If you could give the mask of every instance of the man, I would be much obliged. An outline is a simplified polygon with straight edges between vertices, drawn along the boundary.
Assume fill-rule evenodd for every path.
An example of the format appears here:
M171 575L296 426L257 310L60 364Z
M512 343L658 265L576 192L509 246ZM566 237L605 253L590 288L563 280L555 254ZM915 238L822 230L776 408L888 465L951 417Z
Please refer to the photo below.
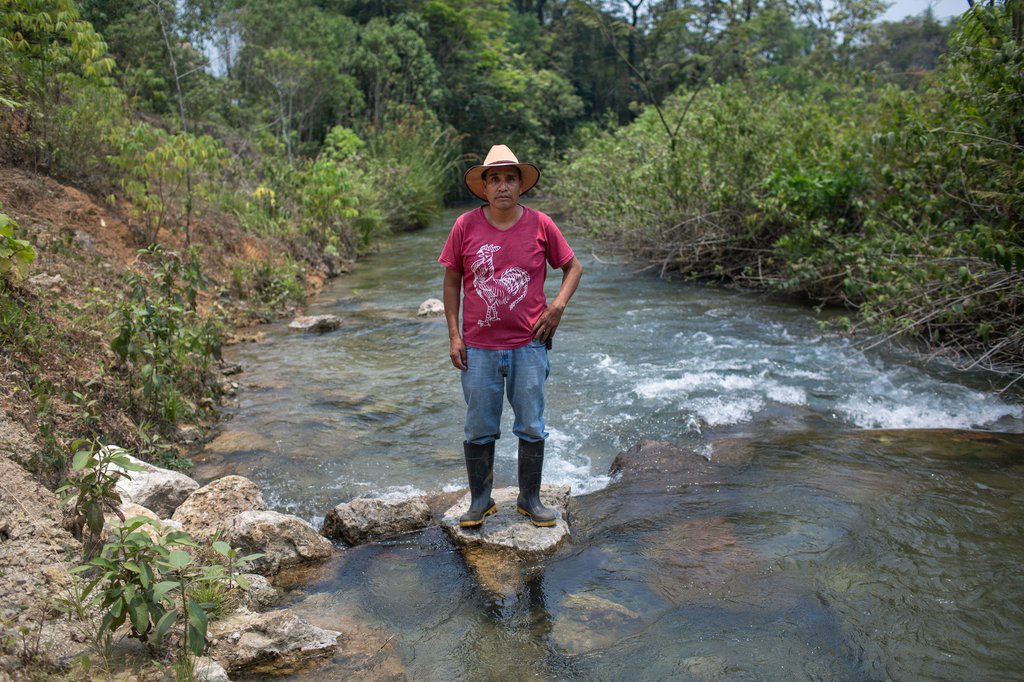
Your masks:
M488 203L457 218L438 261L445 266L443 299L450 340L450 360L459 371L467 407L464 452L472 500L469 511L459 519L462 527L480 527L485 517L498 511L491 497L495 443L499 436L504 392L515 415L513 433L519 438L517 511L529 517L535 526L555 526L557 513L541 504L539 496L544 455L544 383L549 372L548 350L565 308L577 288L583 268L554 222L547 215L517 203L520 195L530 190L540 178L539 168L529 163L521 163L506 145L493 145L483 163L469 168L463 179L469 191ZM543 289L548 266L564 271L556 298L548 306ZM462 309L462 330L459 326L460 292Z

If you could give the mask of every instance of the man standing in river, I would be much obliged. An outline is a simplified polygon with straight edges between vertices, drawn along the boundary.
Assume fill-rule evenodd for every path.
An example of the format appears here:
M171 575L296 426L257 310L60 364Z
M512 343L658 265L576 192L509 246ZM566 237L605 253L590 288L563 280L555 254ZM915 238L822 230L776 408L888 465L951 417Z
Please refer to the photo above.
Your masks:
M499 436L504 392L514 412L513 433L519 438L517 511L529 517L535 526L555 526L556 512L542 505L539 496L547 432L544 428L544 384L550 369L548 350L565 308L577 288L583 268L556 225L547 215L518 203L519 196L530 190L540 178L539 168L530 163L521 163L506 145L494 145L481 165L470 167L463 179L470 192L488 204L461 215L455 222L438 261L445 266L443 300L450 341L450 360L459 371L467 408L464 451L472 501L469 510L460 519L461 527L479 527L487 516L498 511L491 497L495 444ZM548 266L563 270L562 283L554 300L548 305L543 289ZM460 306L462 310L461 330L459 324Z

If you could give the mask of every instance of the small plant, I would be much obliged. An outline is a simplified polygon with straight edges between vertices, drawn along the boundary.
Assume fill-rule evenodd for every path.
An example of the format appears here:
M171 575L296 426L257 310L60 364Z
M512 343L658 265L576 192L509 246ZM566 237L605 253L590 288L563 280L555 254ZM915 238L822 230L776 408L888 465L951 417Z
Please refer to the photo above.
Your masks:
M106 543L100 554L72 572L88 575L89 581L81 596L82 602L93 601L104 611L96 638L107 637L127 623L130 636L159 647L178 622L182 628L182 659L203 654L209 620L225 609L223 597L235 585L244 589L248 586L241 577L233 574L234 569L200 560L202 547L183 531L160 532L160 522L144 517L132 517L113 530L113 541ZM247 561L263 555L238 558L237 551L223 543L214 550L237 561Z
M215 394L217 388L210 371L213 362L220 357L220 328L217 320L200 316L196 304L199 291L205 284L196 253L193 249L187 262L174 253L165 251L157 244L139 252L140 260L151 267L148 271L132 272L126 279L131 292L115 315L121 329L110 345L133 380L140 384L142 416L167 425L193 416L200 410L192 399Z
M29 264L36 259L36 251L28 241L15 238L14 231L18 226L17 222L4 213L0 213L0 281L10 281L15 284L25 277Z
M127 471L141 471L142 468L130 461L128 454L124 449L114 446L100 447L97 441L75 440L71 449L75 451L72 461L72 479L57 490L58 494L65 495L72 505L72 528L76 535L82 538L86 556L90 556L99 544L104 526L104 513L108 511L115 513L124 520L119 507L121 500L115 488L121 478L130 478Z

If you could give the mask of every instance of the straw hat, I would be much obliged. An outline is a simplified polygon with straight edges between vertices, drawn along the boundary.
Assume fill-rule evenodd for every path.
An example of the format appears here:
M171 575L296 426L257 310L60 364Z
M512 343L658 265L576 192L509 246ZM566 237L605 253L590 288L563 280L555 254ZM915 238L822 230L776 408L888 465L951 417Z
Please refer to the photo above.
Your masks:
M509 148L504 145L493 145L487 155L483 164L473 166L467 170L464 176L465 185L473 195L482 200L487 201L485 190L484 172L489 169L512 166L519 168L521 175L521 193L524 194L534 187L540 176L540 170L533 163L521 163Z

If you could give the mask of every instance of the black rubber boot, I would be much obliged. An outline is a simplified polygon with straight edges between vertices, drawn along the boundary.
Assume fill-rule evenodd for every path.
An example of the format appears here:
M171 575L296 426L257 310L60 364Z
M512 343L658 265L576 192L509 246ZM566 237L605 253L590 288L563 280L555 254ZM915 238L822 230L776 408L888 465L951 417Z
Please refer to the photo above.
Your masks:
M518 479L520 492L517 501L517 511L521 514L528 516L535 526L544 527L550 527L556 524L557 515L555 511L542 505L539 494L541 483L544 454L544 441L531 442L520 439L518 453Z
M464 450L471 497L471 504L469 510L459 518L460 527L471 528L481 526L486 516L496 513L497 509L495 502L491 497L493 478L493 470L495 445L493 441L485 444L475 444L464 441Z

